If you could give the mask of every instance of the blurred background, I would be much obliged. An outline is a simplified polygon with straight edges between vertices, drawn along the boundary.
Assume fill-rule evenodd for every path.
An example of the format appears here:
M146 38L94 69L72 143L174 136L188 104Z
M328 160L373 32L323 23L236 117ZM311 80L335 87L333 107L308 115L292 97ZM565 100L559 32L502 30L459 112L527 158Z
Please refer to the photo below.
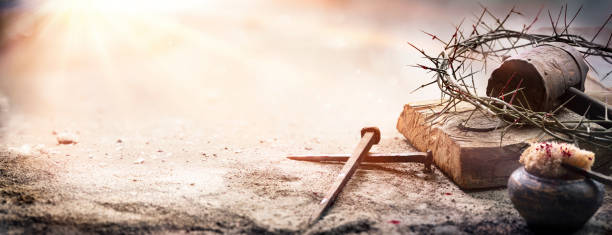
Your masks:
M410 42L432 53L441 52L441 44L422 32L427 31L447 41L460 21L465 20L463 27L471 27L482 8L477 1L332 0L298 1L265 0L251 1L185 0L181 1L149 0L4 0L0 2L2 9L2 38L0 48L0 86L13 111L52 117L67 115L74 117L102 113L117 115L159 115L172 114L208 116L212 113L221 120L244 115L282 119L312 113L331 112L340 117L352 107L369 107L380 113L398 112L404 103L440 97L438 91L433 87L414 93L409 92L431 80L431 75L409 65L426 62L405 42ZM535 31L551 31L546 9L556 15L564 1L486 1L481 4L503 17L513 5L524 15L513 17L510 24L518 28L531 22L540 8L545 9L534 27ZM568 15L572 15L583 4L582 12L574 24L575 28L590 37L612 12L612 1L570 1ZM599 39L605 41L610 32L607 28Z

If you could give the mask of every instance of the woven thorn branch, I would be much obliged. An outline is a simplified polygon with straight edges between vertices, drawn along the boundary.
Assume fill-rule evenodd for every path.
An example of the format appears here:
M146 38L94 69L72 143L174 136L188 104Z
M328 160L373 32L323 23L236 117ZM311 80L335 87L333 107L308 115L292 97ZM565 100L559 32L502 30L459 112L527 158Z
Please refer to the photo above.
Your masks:
M461 102L467 102L476 107L473 112L478 111L490 116L496 116L504 123L501 140L506 130L514 126L529 126L538 128L560 141L578 143L586 140L599 147L612 148L612 129L606 129L594 124L601 123L612 123L607 117L603 120L587 120L584 115L576 120L560 120L554 115L564 108L565 102L551 112L537 112L530 109L528 103L524 104L515 96L523 96L521 83L511 91L494 96L479 96L475 84L475 75L486 74L487 64L494 61L500 63L520 48L537 46L544 43L559 42L569 44L578 50L585 58L592 57L598 57L612 65L612 49L610 45L612 34L609 35L605 45L594 42L612 19L612 13L589 40L585 36L571 33L571 26L582 10L582 5L569 20L567 13L568 9L567 4L559 10L556 18L548 11L548 18L552 27L552 32L548 34L529 33L531 29L541 16L543 8L540 8L532 22L528 25L524 24L520 30L513 30L506 26L511 18L516 15L524 15L513 7L504 17L497 17L486 7L481 5L482 9L479 15L474 15L475 21L470 30L462 30L462 26L465 20L461 21L448 41L444 41L436 35L422 31L427 35L443 45L443 50L436 55L430 55L410 42L408 43L428 60L432 65L415 64L414 66L434 73L434 80L417 88L413 92L428 86L437 85L442 95L442 109L434 114L430 120L433 124L443 114L452 112L453 108ZM602 77L602 81L611 75L611 70ZM597 70L587 61L591 69ZM563 22L559 22L563 13Z

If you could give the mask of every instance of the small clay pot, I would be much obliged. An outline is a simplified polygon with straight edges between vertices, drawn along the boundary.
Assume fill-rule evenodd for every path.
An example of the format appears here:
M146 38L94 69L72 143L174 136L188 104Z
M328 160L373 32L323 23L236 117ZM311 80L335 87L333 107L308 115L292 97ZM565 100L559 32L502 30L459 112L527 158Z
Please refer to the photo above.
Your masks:
M539 177L528 172L522 166L514 171L510 177L507 186L510 198L515 207L519 213L526 221L529 227L535 229L560 230L571 231L576 230L582 227L598 209L602 205L604 194L604 189L602 184L593 180L584 178L576 179L552 179Z

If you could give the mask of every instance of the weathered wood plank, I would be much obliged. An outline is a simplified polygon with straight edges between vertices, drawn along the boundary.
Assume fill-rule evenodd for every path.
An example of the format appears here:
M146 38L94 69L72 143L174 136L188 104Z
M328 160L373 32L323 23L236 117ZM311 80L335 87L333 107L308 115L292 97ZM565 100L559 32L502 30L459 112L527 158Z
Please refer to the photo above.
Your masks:
M549 140L553 138L536 128L507 128L502 140L502 128L485 132L469 131L458 126L472 114L473 106L466 104L459 104L457 110L450 115L446 114L436 119L433 123L427 119L443 108L434 102L429 102L429 105L422 103L416 104L406 104L398 120L397 128L415 148L421 151L431 150L433 153L434 163L460 187L466 189L472 189L505 186L508 178L512 171L520 166L518 160L523 149L531 142ZM496 126L498 120L484 116L482 112L474 112L469 125L471 127L483 127ZM603 163L610 159L608 150L587 148L597 153L596 166L598 162ZM576 118L576 114L566 111L562 111L558 118L562 120Z

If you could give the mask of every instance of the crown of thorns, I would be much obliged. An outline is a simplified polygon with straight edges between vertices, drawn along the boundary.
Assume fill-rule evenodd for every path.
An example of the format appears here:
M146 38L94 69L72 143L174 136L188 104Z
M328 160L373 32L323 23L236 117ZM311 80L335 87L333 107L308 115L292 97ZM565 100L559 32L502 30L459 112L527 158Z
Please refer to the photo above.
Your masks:
M443 108L428 119L433 124L446 113L451 113L454 107L461 102L467 102L476 107L472 112L481 112L486 115L498 116L504 122L501 141L506 130L513 126L530 126L539 128L548 134L562 141L571 142L588 141L600 147L612 148L612 129L605 129L593 123L612 123L612 120L588 120L583 116L574 120L560 120L555 117L556 113L563 108L564 104L549 112L539 112L533 111L521 104L506 102L502 97L514 96L521 93L518 87L513 90L496 97L478 95L474 80L476 75L486 73L487 63L494 59L500 63L519 48L539 45L545 43L559 42L569 44L578 50L586 58L591 56L600 58L612 65L612 48L609 48L612 34L610 34L605 45L599 44L594 42L612 18L611 14L593 37L588 39L581 35L570 33L572 24L582 10L582 5L569 20L567 13L569 7L563 5L555 18L548 9L548 18L552 27L552 31L549 35L530 33L529 31L539 18L544 8L540 8L536 16L529 25L524 24L520 30L509 29L506 25L511 17L522 14L514 7L503 17L497 17L488 9L481 5L483 11L478 15L474 15L475 22L468 31L461 29L465 19L456 27L450 39L446 41L431 33L423 32L443 45L443 50L435 56L431 56L411 43L407 43L418 51L429 61L431 65L418 64L413 66L435 73L431 82L422 85L412 92L431 85L437 85L442 95L441 104ZM602 76L602 80L608 78L612 71Z

